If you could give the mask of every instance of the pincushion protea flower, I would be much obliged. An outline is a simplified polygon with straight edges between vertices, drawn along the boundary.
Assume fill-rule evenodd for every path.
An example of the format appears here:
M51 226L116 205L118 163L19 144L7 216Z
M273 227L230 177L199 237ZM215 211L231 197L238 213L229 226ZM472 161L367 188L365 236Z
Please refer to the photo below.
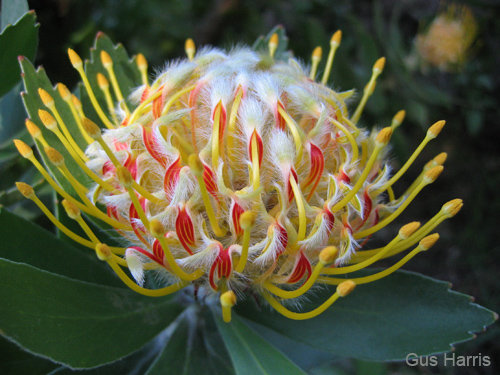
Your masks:
M469 56L471 48L477 37L478 31L478 27L477 22L472 12L467 6L453 4L448 6L437 15L425 31L417 36L416 41L416 47L423 64L434 66L443 71L453 71L462 67Z
M191 285L196 298L219 298L225 322L230 321L232 307L246 294L262 297L281 314L293 319L312 318L352 291L356 285L375 281L397 270L419 252L429 249L440 237L430 232L445 219L454 216L463 205L460 199L450 201L425 225L415 222L403 226L395 238L382 248L363 250L370 236L394 221L424 187L434 181L442 171L446 154L440 154L426 165L420 175L401 197L396 198L391 187L409 168L427 143L438 135L445 123L440 120L430 127L423 141L400 170L391 177L387 146L392 133L403 122L404 110L396 113L391 125L380 130L368 131L357 126L364 107L384 67L385 58L374 63L372 76L353 115L349 113L345 102L354 92L337 92L326 85L341 36L341 31L334 33L321 82L315 81L322 48L314 49L311 68L305 67L293 58L283 61L274 58L279 42L277 34L270 37L267 52L257 52L243 46L227 52L207 47L196 53L192 39L186 42L187 59L168 64L150 84L148 79L146 59L140 54L135 60L142 77L142 85L132 93L124 92L115 73L113 59L105 50L101 51L102 71L92 76L87 75L79 56L70 48L69 56L82 81L96 114L94 120L105 125L104 131L84 113L80 101L61 83L51 93L39 87L38 93L45 107L38 110L39 120L61 143L72 160L69 168L61 152L52 146L32 119L25 121L41 152L61 174L58 179L70 184L74 191L65 190L36 159L31 148L20 140L14 141L21 155L30 160L63 199L62 203L69 217L77 221L87 236L82 237L64 226L43 204L29 185L19 182L17 186L23 195L34 201L61 231L80 244L93 249L131 289L148 296L164 296ZM307 312L291 311L287 306L320 284L338 285L335 293L318 308ZM82 215L81 211L112 226L122 239L123 247L111 247L101 242ZM379 260L399 254L412 247L410 252L390 268L365 277L350 277L350 273L366 268ZM79 147L60 114L63 110L71 115L88 144L86 150ZM145 276L153 271L162 285L157 289L145 288ZM105 100L100 104L90 80L96 80ZM83 171L93 182L86 184L74 176ZM127 267L133 279L122 269Z

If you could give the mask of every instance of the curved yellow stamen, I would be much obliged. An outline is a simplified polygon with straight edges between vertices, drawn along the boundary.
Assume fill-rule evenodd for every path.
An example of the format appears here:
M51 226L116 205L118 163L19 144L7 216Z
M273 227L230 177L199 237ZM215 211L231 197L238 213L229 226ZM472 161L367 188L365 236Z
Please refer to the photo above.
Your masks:
M66 166L62 155L58 151L53 148L49 146L44 149L45 152L50 161L59 169L67 180L72 186L83 201L87 204L93 205L86 196L88 189L84 186L78 181L74 177Z
M127 118L130 114L130 112L125 101L118 83L114 70L112 58L110 56L106 51L102 50L101 53L101 61L104 67L108 73L112 84L113 90L119 102L123 104L123 109L125 110Z
M411 237L420 226L421 223L415 222L407 225L402 228L396 237L392 240L384 247L380 251L376 252L373 256L365 260L354 265L339 268L331 269L326 269L323 273L328 275L339 274L344 274L354 272L360 270L369 266L381 259L387 254L399 243L407 238Z
M221 119L222 102L221 101L216 105L213 124L212 139L212 163L214 170L218 170L219 156L219 145L220 147L219 137L221 129L220 123Z
M37 169L42 175L46 181L50 184L53 189L65 199L69 200L73 203L77 205L78 208L84 212L97 218L105 222L111 226L118 229L129 229L129 226L111 218L97 208L93 205L85 205L77 201L73 197L60 187L40 163L33 157L28 159L34 164Z
M302 130L295 121L284 109L279 106L278 110L281 115L285 120L289 128L295 143L297 155L296 154L296 159L299 160L301 159L303 147L302 139L305 137Z
M355 283L351 280L343 280L344 283L348 283L348 285L344 284L340 284L334 294L330 298L317 308L309 312L305 313L298 313L290 311L280 304L277 300L272 297L267 293L262 294L269 304L280 313L285 316L291 319L298 320L303 320L312 318L319 315L332 305L341 295L345 296L351 292L355 288Z
M336 111L340 111L341 115L342 113L342 118L345 119L348 114L348 110L346 105L344 101L339 94L334 91L327 88L332 96L338 101L338 103L336 102L331 98L325 95L321 95L322 99L326 100L333 108ZM358 129L355 125L353 128L354 131ZM350 127L352 123L350 121L347 123Z
M188 285L188 283L182 282L158 289L147 289L140 286L130 279L124 271L120 267L112 257L111 259L107 260L108 263L120 279L131 289L136 292L146 296L155 297L160 297L168 295L178 291Z
M275 53L279 44L279 39L278 34L274 33L271 37L268 44L270 58L274 58Z
M147 87L149 86L147 68L148 70L148 64L146 59L143 54L139 53L136 59L136 63L141 74L141 79L143 84Z
M299 218L299 226L297 238L297 241L301 241L305 238L306 234L306 229L307 225L306 220L306 215L303 197L297 184L292 174L290 174L289 180L293 191L297 206Z
M194 281L203 276L204 272L202 269L199 269L190 274L187 273L180 268L172 254L165 237L165 231L162 224L156 219L152 219L150 223L150 231L153 236L159 241L161 246L164 251L164 255L174 274L183 280L188 281Z
M61 97L66 103L69 107L73 117L79 129L81 134L84 138L87 144L91 144L94 140L88 136L88 135L83 128L80 115L78 113L72 98L71 94L65 85L61 83L58 83L57 86L58 91Z
M196 88L196 85L191 85L175 93L166 103L163 109L162 108L161 116L163 116L167 114L169 110L175 102L177 100L183 95L190 92Z
M366 164L364 169L361 175L352 189L346 194L342 200L333 206L331 210L334 212L339 210L349 203L350 201L363 185L375 162L379 153L387 144L389 140L392 133L392 128L383 128L377 136L377 139L375 143L375 147L369 159Z
M71 98L72 102L80 118L84 118L85 116L83 111L83 107L81 101L73 94L72 93Z
M443 168L442 166L437 166L432 169L426 173L427 178L424 178L414 190L397 209L383 220L374 226L360 232L355 233L354 236L355 239L359 239L367 236L379 230L389 224L401 214L417 195L423 188L433 182L439 175L442 172Z
M444 164L447 158L447 153L443 152L438 155L431 160L427 163L425 165L422 170L420 174L412 183L406 190L402 195L406 195L414 189L419 182L420 182L427 171L436 166Z
M137 120L140 115L144 113L145 107L148 105L157 98L162 95L162 91L158 90L146 98L143 102L138 105L132 114L128 122L129 124L133 124Z
M58 122L48 112L44 110L39 110L38 113L41 120L47 129L53 132L61 142L70 154L75 161L79 164L88 161L87 157L83 155L82 151L76 146L79 151L80 152L76 151L68 140L59 129ZM61 126L61 123L59 123L59 126Z
M84 162L78 157L67 143L67 141L63 140L64 138L60 131L57 129L57 125L49 125L52 131L55 132L59 139L61 140L72 157L81 169L97 184L101 186L105 189L111 192L115 192L115 189L111 185L104 181L100 178L92 171L88 168ZM47 122L46 127L49 123L49 118L45 117L47 115L51 117L51 119L55 121L46 111L40 111L41 113L45 112L43 121L45 120ZM46 146L45 149L51 148L50 146ZM78 185L82 186L79 182Z
M92 104L102 122L104 123L106 127L110 129L114 129L114 126L104 113L99 104L96 98L89 81L87 76L83 68L83 64L81 59L72 49L68 49L68 53L73 67L77 70L81 77Z
M87 240L71 231L59 221L45 205L40 200L36 195L33 190L29 185L22 183L16 183L17 187L22 194L27 198L33 201L56 227L67 236L74 241L82 245L90 248L94 248L94 244L90 241ZM27 194L27 190L28 190L30 194Z
M312 54L312 63L310 75L310 79L315 80L316 75L318 66L322 56L322 51L321 47L317 46L314 50Z
M220 301L222 309L223 317L223 321L227 323L231 322L231 312L232 308L236 303L236 296L234 292L232 291L227 291L223 293L222 293L220 297Z
M315 283L317 279L322 272L326 264L333 262L338 253L338 248L331 246L333 247L328 247L322 250L319 258L319 262L315 266L313 271L306 282L300 287L294 290L290 291L284 290L280 288L268 281L264 282L264 287L269 291L275 295L283 299L289 299L298 297L302 295L308 291ZM326 260L324 255L325 253L329 253L326 256Z
M357 160L359 156L359 151L357 143L352 133L344 126L337 120L331 117L328 117L331 123L341 131L344 133L348 140L351 147L353 153L352 158L353 161L357 161ZM338 118L342 118L339 110L337 110L337 116Z
M428 250L435 242L440 237L436 234L424 238L421 240L419 245L398 262L392 266L380 272L364 277L357 278L351 279L357 284L363 284L375 281L385 277L391 274L400 268L420 252ZM324 277L320 277L317 281L325 284L336 285L345 281L345 279L337 278ZM432 242L429 244L426 242Z
M339 46L341 41L342 33L339 29L338 31L337 31L333 34L331 39L330 42L330 49L324 73L321 82L325 86L327 82L330 74L336 51Z
M428 142L435 138L439 133L446 121L440 121L436 123L428 130L424 139L413 153L406 162L394 176L381 187L381 188L374 192L375 195L378 195L394 184L410 167L421 152Z
M233 102L230 115L228 125L226 143L227 141L227 158L232 166L235 162L235 148L234 148L236 128L236 123L237 115L243 93L243 88L239 87L235 98Z
M392 250L384 256L384 258L388 257L393 256L400 253L416 243L426 236L435 228L445 220L450 218L454 216L460 210L463 205L462 201L460 199L451 201L444 205L441 211L437 214L416 232L410 237L402 241ZM446 209L448 205L453 209L450 211Z
M40 129L34 122L29 119L26 119L25 124L28 131L34 140L38 140L44 147L48 147L48 144L44 138Z
M41 88L39 88L38 91L41 98L45 105L47 106L54 116L59 126L62 131L63 137L66 139L70 146L69 149L66 143L63 143L70 153L74 150L75 154L79 156L85 163L90 160L86 157L81 149L73 138L66 125L60 115L57 109L54 101L52 97L48 92ZM51 130L55 132L52 128Z
M244 232L243 234L242 249L239 261L235 268L235 272L241 273L245 268L248 258L248 253L250 242L250 238L251 230L254 226L257 214L251 211L245 211L240 217L240 225Z
M86 222L82 219L81 213L79 209L75 204L68 200L62 200L62 204L66 212L69 217L77 222L84 231L89 239L95 244L100 242L96 236Z
M99 143L99 144L103 149L110 160L116 168L120 168L124 166L119 162L119 161L113 152L105 141L102 137L101 132L97 125L90 120L86 118L83 121L83 125L88 134ZM132 188L145 198L152 202L156 204L164 204L165 202L155 196L145 189L134 180L132 180Z
M260 170L259 157L258 150L257 137L255 136L256 137L252 137L251 147L252 157L252 184L254 191L258 189L260 186Z
M188 162L190 169L193 173L197 180L199 185L202 198L209 221L216 236L222 237L226 234L226 230L222 230L219 225L217 217L215 215L210 199L209 194L207 189L203 178L204 168L202 163L198 155L192 154L189 158L189 162Z
M119 126L119 124L118 120L116 116L114 105L109 88L109 83L107 79L102 73L98 73L97 75L97 79L99 87L103 93L104 94L106 103L108 108L108 112L110 113L112 118L115 125L115 126Z
M375 86L376 80L378 76L382 73L385 63L385 58L381 56L376 62L373 67L371 77L363 92L362 98L351 119L352 123L357 123L365 106L368 99L371 95Z
M189 38L188 38L185 43L185 50L186 54L188 57L189 61L193 61L195 55L196 49L195 43L194 43L193 39Z

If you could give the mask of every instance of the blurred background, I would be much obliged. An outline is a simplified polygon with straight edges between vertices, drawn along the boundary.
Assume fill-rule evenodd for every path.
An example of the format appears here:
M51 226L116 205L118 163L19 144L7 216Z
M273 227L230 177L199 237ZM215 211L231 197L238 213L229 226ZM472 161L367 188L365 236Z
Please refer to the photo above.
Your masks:
M78 75L69 62L66 52L69 46L86 58L98 31L103 31L115 41L123 43L131 55L141 52L148 58L150 67L161 68L166 60L184 56L184 41L192 37L197 46L208 44L228 48L237 43L250 44L279 24L285 27L289 40L289 47L298 58L309 62L312 49L321 45L326 56L331 35L340 28L344 37L336 56L330 82L333 88L341 90L356 88L360 92L369 79L373 63L381 56L387 56L386 68L361 120L364 127L387 126L398 109L406 109L406 120L393 137L393 161L395 166L401 165L422 140L428 127L438 120L444 119L448 122L440 136L428 145L413 167L394 188L400 195L419 173L424 164L442 151L449 153L443 175L408 208L399 223L428 219L438 211L443 203L454 198L462 198L466 204L458 215L440 226L441 241L432 251L416 258L404 268L453 283L453 290L473 296L477 303L495 311L500 312L500 246L498 241L500 168L500 2L495 0L474 0L462 2L454 8L439 0L361 1L339 0L175 0L166 1L113 0L33 0L28 3L36 12L40 28L40 42L35 63L44 66L53 83L64 82L71 88L77 83ZM410 367L401 363L369 363L344 359L317 370L316 374L500 374L500 328L496 323L471 342L456 345L456 355L488 355L492 360L492 366L474 368L442 366L432 367ZM45 219L24 205L17 193L11 189L16 179L40 179L22 158L17 156L4 141L23 131L25 114L14 109L9 115L20 127L2 135L0 155L0 204L43 225ZM12 105L3 99L1 105Z

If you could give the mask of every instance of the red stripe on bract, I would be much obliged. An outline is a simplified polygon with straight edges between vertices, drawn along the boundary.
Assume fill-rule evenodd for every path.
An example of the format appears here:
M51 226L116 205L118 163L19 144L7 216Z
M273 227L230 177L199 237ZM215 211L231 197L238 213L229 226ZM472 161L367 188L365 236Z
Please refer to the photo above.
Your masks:
M379 209L378 207L375 209L374 218L372 222L371 226L374 226L378 224L380 218L379 215ZM360 248L361 248L368 242L372 235L371 233L369 236L365 238L365 239L362 244L361 242Z
M194 254L189 246L195 246L194 226L190 216L189 215L184 206L178 209L178 216L177 216L175 225L176 229L176 233L179 240L186 251L191 255Z
M203 178L205 184L208 192L215 198L218 200L218 189L216 181L215 174L210 167L209 167L204 163L203 162L204 167Z
M335 222L335 217L328 207L326 203L325 204L323 212L324 218L326 221L327 219L327 228L329 232L331 232L333 228L333 226Z
M161 116L161 113L163 108L163 104L164 100L163 95L160 95L158 98L154 99L152 106L152 109L153 119L156 119L155 120ZM162 86L157 90L160 91L163 89L163 86Z
M286 127L286 122L283 116L280 114L279 109L280 108L284 110L285 110L284 106L280 100L278 100L275 110L275 124L278 129L282 131L284 131Z
M137 172L138 168L137 167L136 158L131 155L133 154L128 153L127 158L124 163L124 167L126 167L129 171L131 174L133 179L135 180L137 176Z
M164 251L159 240L157 239L156 238L153 244L153 253L161 262L160 264L164 265Z
M293 167L290 170L289 179L288 177L287 191L289 203L293 200L294 196L294 194L290 181L290 177L294 176L293 177L296 183L298 184L298 176L296 172Z
M146 86L142 93L140 101L141 104L144 100L146 100L149 95L149 88Z
M244 210L238 203L233 200L233 203L231 211L231 217L232 219L235 232L234 234L239 235L243 234L243 230L240 225L240 219L241 215L244 211Z
M325 164L323 152L322 153L321 149L311 142L310 143L310 159L311 169L308 177L305 186L306 187L312 183L313 185L308 197L309 200L310 198L317 187L319 183L324 170L324 164Z
M286 230L280 225L276 223L272 225L274 230L275 235L280 244L277 252L276 253L276 258L280 256L286 249L288 242L288 234Z
M116 168L111 161L107 160L103 165L102 172L103 175L105 175L109 173L112 175L115 175L116 173Z
M305 281L309 278L312 272L311 264L310 263L306 256L304 255L302 251L300 251L299 258L293 271L291 276L290 277L287 282L291 284L297 283L299 281L304 277L307 272L307 277Z
M129 220L132 228L134 232L141 242L142 242L148 246L148 242L144 239L143 234L146 233L145 227L144 227L142 223L139 223L135 220L131 220L134 219L139 219L139 216L135 207L132 203L129 209ZM140 197L139 199L142 207L144 211L145 205L142 203L145 202L144 198Z
M347 234L352 235L353 231L351 226L348 220L348 217L346 213L342 218L342 222L343 228L341 232L343 236L344 230L347 231Z
M107 215L112 218L114 218L117 220L119 220L119 216L118 211L116 207L116 206L107 205L106 207L107 211Z
M246 90L242 87L241 83L237 88L234 94L235 98L241 90L242 94L241 99L244 99L246 96Z
M170 201L175 191L179 178L179 173L182 168L180 156L166 169L164 179L164 191L166 195Z
M167 163L167 158L158 151L160 147L157 141L151 128L141 125L142 129L142 136L144 144L149 154L165 168Z
M337 181L339 182L350 183L351 179L350 178L346 173L344 169L344 166L342 166L341 165L340 172L337 176Z
M218 262L217 269L218 277L219 279L223 277L227 279L226 280L230 278L232 271L232 261L231 256L229 252L229 248L227 249L222 250L224 251L220 251L217 260L217 264Z
M128 248L133 249L138 252L144 255L155 262L163 266L164 266L163 260L159 258L154 254L152 254L146 250L140 247L136 246L133 246Z
M215 119L215 114L217 110L220 110L219 120L219 124L214 123L214 129L216 125L220 126L219 127L219 141L220 145L222 143L225 129L227 120L227 114L225 106L223 105L221 101L219 101L219 102L214 109L212 115L212 121L216 120Z
M363 218L362 222L358 225L358 229L362 227L365 223L370 215L372 210L373 204L372 200L368 192L368 188L366 188L364 192L363 214Z
M222 244L217 243L218 249L218 253L216 258L210 269L209 276L209 282L212 288L216 291L218 290L215 280L215 271L217 271L217 278L219 279L223 277L227 279L230 277L232 270L232 260L230 255L228 249L223 249Z
M261 137L255 128L251 136L248 149L250 161L253 163L253 159L252 144L253 140L255 139L257 143L257 147L259 162L259 166L261 166L263 158L263 149L264 151L263 142Z
M125 142L121 142L114 140L113 143L113 145L115 149L115 151L128 150L129 148L127 143Z

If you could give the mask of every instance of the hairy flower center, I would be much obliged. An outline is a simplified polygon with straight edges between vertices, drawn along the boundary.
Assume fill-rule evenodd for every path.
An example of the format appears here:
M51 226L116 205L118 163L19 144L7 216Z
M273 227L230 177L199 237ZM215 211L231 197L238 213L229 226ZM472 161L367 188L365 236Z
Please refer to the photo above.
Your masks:
M411 165L424 146L441 131L445 121L439 121L431 127L422 143L397 174L391 177L386 158L386 148L393 131L403 121L404 111L398 112L389 128L370 132L359 128L356 124L384 66L384 57L375 62L372 76L355 111L350 115L345 102L353 92L337 92L326 86L336 48L340 41L340 32L332 37L330 52L321 83L314 81L322 49L314 50L310 71L293 59L282 61L274 58L277 42L276 34L269 39L269 53L256 52L244 47L226 53L216 49L204 49L195 55L193 42L189 41L186 49L189 59L169 64L150 85L147 76L147 63L141 54L136 61L144 83L125 101L109 53L102 49L101 59L105 72L89 78L78 55L70 49L70 60L79 72L98 119L107 128L104 132L84 114L80 103L61 84L53 94L62 97L89 145L84 153L68 130L50 93L40 88L40 96L50 112L40 109L39 116L47 131L54 132L77 165L93 182L84 185L73 176L61 153L49 145L33 121L28 120L27 127L55 168L60 170L76 193L72 195L62 189L37 161L26 143L15 141L20 153L33 162L51 184L65 199L63 203L70 217L78 221L89 239L81 237L65 228L42 204L28 185L17 183L21 192L40 206L61 230L81 244L95 249L100 259L107 261L120 278L133 289L146 295L159 296L171 293L191 284L208 296L219 295L224 318L228 322L237 294L250 293L260 294L282 314L295 319L310 318L320 313L340 297L346 296L358 284L374 281L394 271L419 252L431 248L438 235L428 235L433 228L460 209L461 201L451 201L423 227L418 222L405 225L388 245L379 249L359 251L370 236L393 221L425 186L433 182L442 171L443 155L439 156L429 163L403 196L396 198L391 187ZM282 299L299 298L317 283L339 285L334 295L318 308L308 313L296 313L285 308L273 295ZM113 227L126 243L126 247L109 247L101 242L82 218L80 211L104 221ZM373 275L349 280L333 277L360 270L383 258L398 254L419 242L418 246L390 269ZM142 287L147 271L157 271L166 286L153 290ZM100 104L88 79L96 79L104 100ZM137 283L129 279L122 268L127 266ZM105 206L106 212L100 211L97 201Z

